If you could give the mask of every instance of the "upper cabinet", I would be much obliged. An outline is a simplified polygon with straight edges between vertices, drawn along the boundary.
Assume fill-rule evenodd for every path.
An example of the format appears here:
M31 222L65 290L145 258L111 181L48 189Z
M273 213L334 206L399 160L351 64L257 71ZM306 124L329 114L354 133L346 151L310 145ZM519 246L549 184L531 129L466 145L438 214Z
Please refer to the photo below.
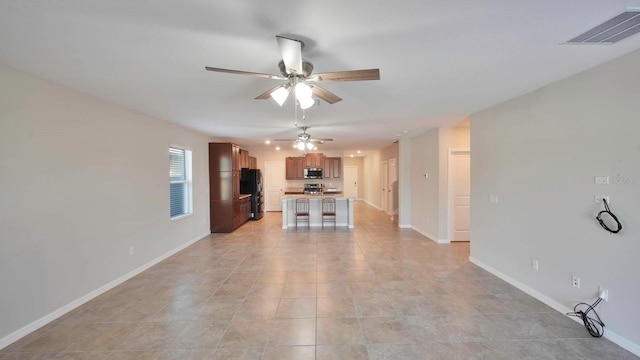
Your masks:
M228 143L209 143L209 168L210 172L222 172L231 171L235 169L234 159L233 152L233 145Z
M323 178L328 179L334 179L341 178L342 167L341 164L341 157L326 157L323 161Z
M306 154L304 158L305 160L305 166L308 168L322 168L323 166L323 158L324 160L323 154L319 153L309 153L311 154Z
M286 180L304 180L304 168L319 168L323 169L323 178L328 179L334 179L341 178L342 172L342 165L340 157L325 157L321 154L317 153L318 154L308 154L304 157L286 157Z
M233 170L240 170L240 150L239 146L235 144L231 144L232 150L232 162Z
M252 169L257 169L257 159L255 157L249 156L249 168Z
M250 165L250 160L249 151L248 151L244 149L239 149L240 167L241 168L251 168Z
M304 170L306 166L305 158L301 157L286 157L286 180L297 180L304 179Z

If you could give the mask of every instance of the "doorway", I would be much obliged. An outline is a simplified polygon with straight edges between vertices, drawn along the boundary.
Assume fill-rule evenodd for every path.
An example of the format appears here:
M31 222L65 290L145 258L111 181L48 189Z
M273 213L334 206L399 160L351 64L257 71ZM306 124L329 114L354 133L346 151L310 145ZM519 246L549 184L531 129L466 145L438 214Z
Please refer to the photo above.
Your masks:
M284 195L285 181L285 166L284 162L265 162L264 178L265 182L264 187L265 191L265 211L282 211L282 196Z
M449 235L450 241L470 241L470 208L471 204L470 197L470 153L469 149L449 149L449 169L448 173L449 193Z
M352 197L356 199L358 198L358 167L350 165L348 166L344 166L344 178L343 193L344 197Z

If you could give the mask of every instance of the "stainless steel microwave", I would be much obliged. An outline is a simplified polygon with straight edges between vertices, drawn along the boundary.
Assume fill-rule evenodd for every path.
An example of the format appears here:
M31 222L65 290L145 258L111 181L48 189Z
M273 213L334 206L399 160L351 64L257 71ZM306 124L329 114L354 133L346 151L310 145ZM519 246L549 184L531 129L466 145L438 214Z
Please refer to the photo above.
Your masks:
M307 179L320 179L324 178L322 173L324 171L320 168L305 168L304 171L304 178Z

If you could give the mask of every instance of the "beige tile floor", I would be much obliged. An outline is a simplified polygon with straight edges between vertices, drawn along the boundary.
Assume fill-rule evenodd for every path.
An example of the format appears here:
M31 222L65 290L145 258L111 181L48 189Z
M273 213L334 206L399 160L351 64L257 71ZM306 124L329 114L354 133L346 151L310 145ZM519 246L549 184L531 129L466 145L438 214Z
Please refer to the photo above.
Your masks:
M633 355L605 339L592 339L580 325L469 262L469 243L438 245L411 230L400 230L382 213L363 203L357 202L355 229L298 230L282 231L280 213L269 213L260 221L247 223L232 234L211 235L126 282L0 351L0 360L25 359L430 359L637 359Z

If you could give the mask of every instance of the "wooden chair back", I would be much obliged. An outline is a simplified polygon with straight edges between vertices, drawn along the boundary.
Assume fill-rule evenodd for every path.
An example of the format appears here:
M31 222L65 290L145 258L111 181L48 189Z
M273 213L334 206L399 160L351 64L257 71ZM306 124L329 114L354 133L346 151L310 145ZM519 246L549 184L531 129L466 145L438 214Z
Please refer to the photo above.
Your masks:
M307 198L300 198L296 199L295 205L296 229L299 221L305 222L306 221L309 227L309 199Z

